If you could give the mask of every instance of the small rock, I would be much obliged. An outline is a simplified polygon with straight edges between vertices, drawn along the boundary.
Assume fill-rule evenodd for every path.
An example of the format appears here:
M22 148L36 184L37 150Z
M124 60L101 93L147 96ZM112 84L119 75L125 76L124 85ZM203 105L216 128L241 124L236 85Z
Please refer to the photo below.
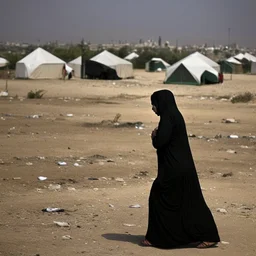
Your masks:
M114 205L113 204L109 204L110 209L111 208L114 208Z
M66 114L67 117L73 117L73 114Z
M228 149L230 150L225 151L228 153L234 154L238 153L234 150Z
M116 178L115 181L122 182L124 182L124 179L122 178Z
M78 163L74 163L75 168L76 167L79 167L81 165Z
M63 222L53 221L53 223L60 227L70 227L70 224L66 222Z
M61 237L63 238L61 239L66 240L71 240L73 238L69 235L65 235Z
M227 245L231 243L225 241L221 241L222 244Z
M91 177L89 177L88 180L99 180L99 178Z
M45 157L43 156L38 156L38 159L41 160L45 160Z
M222 136L221 134L217 134L216 136L215 134L215 139L219 139L223 137Z
M28 166L32 166L34 164L30 162L29 162L25 164Z
M72 187L68 187L68 191L76 191L76 189Z
M197 136L194 134L189 134L188 137L195 138Z
M21 180L21 177L14 177L11 179L16 180Z
M61 189L61 185L59 184L50 184L48 187L49 190L60 190Z

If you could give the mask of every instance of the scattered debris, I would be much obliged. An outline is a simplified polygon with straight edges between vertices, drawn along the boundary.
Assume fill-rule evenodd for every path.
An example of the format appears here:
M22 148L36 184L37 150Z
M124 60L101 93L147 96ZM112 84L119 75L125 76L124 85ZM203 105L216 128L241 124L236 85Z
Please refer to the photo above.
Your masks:
M61 239L66 240L71 240L73 238L69 235L65 235L61 237L63 238Z
M115 181L122 182L124 182L124 179L122 178L116 178Z
M136 205L130 205L129 208L140 208L142 207L138 204L134 204Z
M43 176L39 176L38 179L38 180L43 181L47 180L47 177Z
M48 187L49 190L60 190L61 189L61 185L59 184L50 184Z
M45 160L45 157L43 156L38 156L38 159L41 160Z
M124 223L123 226L130 227L135 227L137 225L133 224L130 224Z
M68 164L65 162L59 161L58 164L60 166L66 166Z
M72 187L68 187L68 190L71 191L76 191L76 189Z
M64 212L65 210L61 208L54 208L49 207L42 209L43 212L47 212L51 213L58 212Z
M237 152L234 150L232 150L230 149L225 152L232 154L236 154Z
M222 138L222 134L217 134L216 136L215 134L215 139L219 139Z
M55 224L60 227L70 227L70 224L66 222L63 222L53 221L54 223Z
M135 127L136 129L140 129L141 130L145 128L143 123L141 122L137 122L136 124L135 122Z
M223 208L217 208L217 212L219 212L225 214L227 213L227 210Z
M229 177L233 176L233 173L231 172L227 173L225 173L221 176L224 177Z
M4 91L1 91L0 93L0 97L7 97L8 96L8 92Z
M21 177L13 177L13 180L21 180Z
M91 181L95 180L99 180L99 178L93 177L89 177L88 180L93 180Z
M227 245L231 243L225 241L221 241L221 242L223 245Z
M30 115L25 117L28 118L37 119L42 117L42 115Z
M222 119L222 123L238 123L238 121L232 118L227 118L229 119Z
M228 138L234 139L238 139L239 137L240 136L236 135L230 134L232 135L228 135Z

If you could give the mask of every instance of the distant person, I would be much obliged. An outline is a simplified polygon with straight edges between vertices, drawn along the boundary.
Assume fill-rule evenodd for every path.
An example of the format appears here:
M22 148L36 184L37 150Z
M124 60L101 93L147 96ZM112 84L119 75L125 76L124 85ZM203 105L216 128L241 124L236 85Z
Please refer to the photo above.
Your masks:
M185 246L192 246L201 249L215 247L220 240L216 224L203 196L189 144L185 123L183 117L176 104L174 96L170 90L161 90L153 93L151 97L152 109L160 118L159 126L153 131L151 136L153 147L157 150L158 172L157 177L153 183L149 198L149 205L148 228L145 238L142 242L142 246L152 246L160 248L173 248Z
M62 68L62 77L64 81L67 74L66 67L65 63Z
M223 72L220 72L219 75L219 83L222 84L223 84L224 76L223 77Z

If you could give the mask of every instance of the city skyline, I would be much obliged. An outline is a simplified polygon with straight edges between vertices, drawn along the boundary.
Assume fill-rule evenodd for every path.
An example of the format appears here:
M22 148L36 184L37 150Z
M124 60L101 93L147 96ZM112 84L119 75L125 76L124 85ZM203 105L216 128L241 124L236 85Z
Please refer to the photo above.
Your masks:
M15 0L2 1L0 12L0 21L4 29L1 34L1 41L23 42L32 43L55 41L70 43L76 43L80 42L82 38L93 43L108 43L121 41L124 42L137 42L141 39L145 40L150 39L157 41L160 35L162 38L162 42L169 41L174 46L177 40L179 45L185 45L202 44L206 43L210 46L215 45L227 45L230 43L235 43L248 47L256 47L256 38L253 19L256 8L256 1L250 0L241 1L237 0L227 0L223 1L219 0L212 1L206 0L185 0L181 1L175 0L171 1L165 0L154 1L150 0L125 1L119 0L96 0L92 1L82 0L77 0L72 2L65 0L57 0L53 1L47 0L25 0L21 1Z

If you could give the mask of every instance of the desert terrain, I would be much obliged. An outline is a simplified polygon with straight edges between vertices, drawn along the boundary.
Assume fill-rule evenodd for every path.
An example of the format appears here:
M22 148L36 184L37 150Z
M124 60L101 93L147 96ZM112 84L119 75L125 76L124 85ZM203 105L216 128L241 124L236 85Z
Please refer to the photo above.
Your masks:
M256 256L256 156L256 101L232 104L228 98L246 91L256 94L256 76L240 75L225 75L224 84L199 86L173 85L163 85L164 73L148 73L136 69L134 79L115 81L85 80L73 79L69 81L55 80L9 80L8 85L9 96L0 98L0 256L23 256L124 255L148 256L163 255L208 255ZM191 248L168 250L141 247L139 243L143 238L147 229L148 197L151 186L157 172L155 149L151 145L150 132L157 126L159 118L151 111L150 95L155 91L164 88L171 90L176 97L177 104L185 119L189 136L189 140L205 199L214 216L222 242L217 248L202 250ZM46 91L42 99L27 99L27 92L41 89ZM42 212L47 207L62 208L63 212ZM68 227L58 227L54 221L68 223ZM5 90L5 80L0 80L0 91ZM236 123L227 123L222 119L234 118ZM238 138L229 138L228 135L238 135ZM139 203L140 208L129 208ZM48 178L39 181L40 176ZM58 164L65 161L64 167ZM118 113L119 119L113 121Z

